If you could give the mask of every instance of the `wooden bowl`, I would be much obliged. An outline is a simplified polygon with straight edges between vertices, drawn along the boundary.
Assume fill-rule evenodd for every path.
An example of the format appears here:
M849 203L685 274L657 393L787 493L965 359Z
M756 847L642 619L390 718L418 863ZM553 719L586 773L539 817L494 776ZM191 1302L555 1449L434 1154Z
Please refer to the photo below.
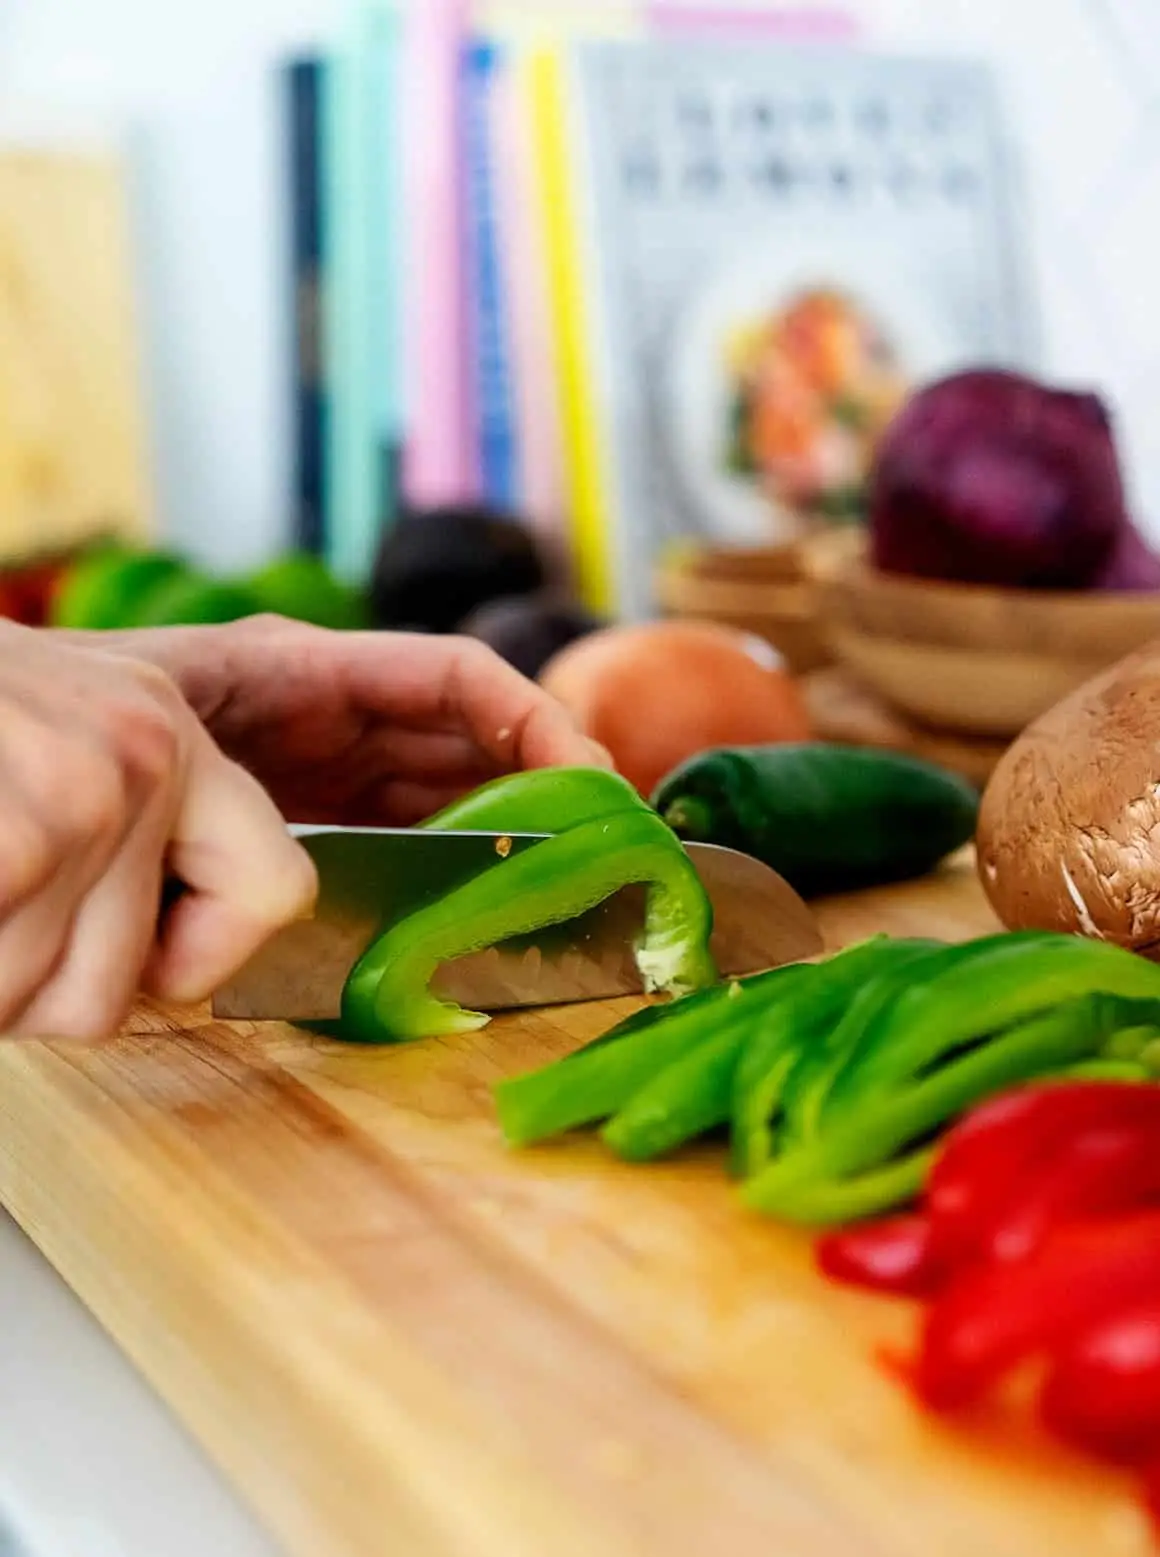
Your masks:
M665 614L713 621L755 634L772 644L782 655L791 671L800 675L830 662L832 656L819 620L818 585L831 566L826 560L846 544L838 537L823 536L765 548L682 547L671 551L658 567L656 584L659 601Z
M1160 637L1160 593L1072 593L1011 590L910 579L879 573L860 559L851 559L819 583L819 602L827 642L836 660L887 701L928 726L993 737L1011 737L1081 683L1151 638Z

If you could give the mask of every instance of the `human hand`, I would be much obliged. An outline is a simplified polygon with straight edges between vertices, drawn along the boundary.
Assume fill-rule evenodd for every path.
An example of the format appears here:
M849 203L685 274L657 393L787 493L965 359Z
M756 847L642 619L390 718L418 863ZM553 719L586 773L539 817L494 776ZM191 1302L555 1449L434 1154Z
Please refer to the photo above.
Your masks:
M257 782L218 750L172 681L153 665L63 643L52 634L0 623L0 1032L90 1039L117 1029L139 987L160 998L187 1001L205 998L282 924L310 910L317 885L312 865ZM167 871L187 888L163 920L159 919L163 878Z
M290 821L372 825L407 825L425 817L464 792L503 772L552 765L612 766L606 750L579 733L562 706L477 641L461 637L381 632L332 632L275 617L256 617L223 626L163 629L102 636L106 647L156 663L171 675L220 747L261 782Z

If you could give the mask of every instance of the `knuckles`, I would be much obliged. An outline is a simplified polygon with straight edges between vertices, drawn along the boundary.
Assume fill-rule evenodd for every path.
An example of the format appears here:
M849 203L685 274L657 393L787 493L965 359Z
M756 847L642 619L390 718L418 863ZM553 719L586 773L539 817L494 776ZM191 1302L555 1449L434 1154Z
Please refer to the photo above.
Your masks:
M39 823L35 817L26 811L10 814L0 832L0 911L31 896L47 881L57 864L58 850L48 829Z

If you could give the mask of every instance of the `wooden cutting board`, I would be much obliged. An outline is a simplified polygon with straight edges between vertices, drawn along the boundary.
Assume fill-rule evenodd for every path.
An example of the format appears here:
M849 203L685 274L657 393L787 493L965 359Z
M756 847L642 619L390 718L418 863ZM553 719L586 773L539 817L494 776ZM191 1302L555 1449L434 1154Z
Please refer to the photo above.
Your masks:
M502 1148L488 1101L491 1082L573 1048L633 1007L622 1001L506 1017L468 1038L369 1052L310 1041L284 1026L257 1028L143 1007L119 1040L88 1051L28 1043L0 1048L0 1197L286 1544L303 1557L689 1557L1097 1557L1137 1557L1153 1549L1127 1484L1038 1442L1030 1429L954 1431L922 1419L874 1360L874 1347L910 1335L909 1308L830 1287L814 1273L808 1238L739 1210L715 1150L644 1170L616 1164L589 1138L519 1154ZM823 920L834 946L878 929L962 938L994 927L967 865L926 882L825 905Z

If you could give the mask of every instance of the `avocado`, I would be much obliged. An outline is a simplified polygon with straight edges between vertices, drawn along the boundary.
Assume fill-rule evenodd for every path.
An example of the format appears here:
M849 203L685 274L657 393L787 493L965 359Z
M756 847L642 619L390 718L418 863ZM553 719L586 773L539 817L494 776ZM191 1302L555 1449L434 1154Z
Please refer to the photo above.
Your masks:
M515 517L481 506L465 505L406 511L383 536L372 574L369 596L374 623L379 627L450 633L474 610L499 597L529 595L549 584L549 568L530 529Z
M554 654L571 642L607 624L565 595L545 591L535 595L505 597L485 604L463 621L458 630L487 644L503 658L530 679L535 679L541 669Z

